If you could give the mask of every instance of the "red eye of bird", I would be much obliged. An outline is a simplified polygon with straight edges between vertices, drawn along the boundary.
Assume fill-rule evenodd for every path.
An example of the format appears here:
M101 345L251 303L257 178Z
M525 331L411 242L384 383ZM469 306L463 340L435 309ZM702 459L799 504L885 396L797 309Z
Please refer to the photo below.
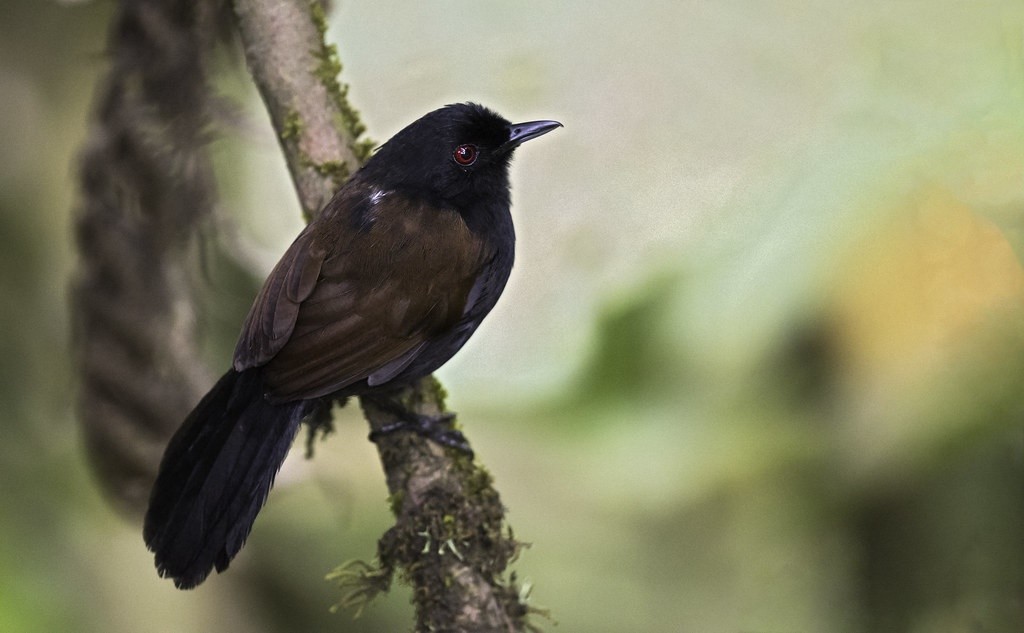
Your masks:
M459 165L466 166L472 165L477 160L478 154L478 150L476 146L471 144L463 144L456 148L453 153L453 158Z

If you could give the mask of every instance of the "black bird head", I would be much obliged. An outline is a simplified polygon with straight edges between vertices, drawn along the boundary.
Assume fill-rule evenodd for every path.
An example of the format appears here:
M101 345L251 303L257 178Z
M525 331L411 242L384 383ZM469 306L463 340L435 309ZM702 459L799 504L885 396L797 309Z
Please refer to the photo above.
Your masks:
M363 169L364 175L378 186L452 205L461 211L497 204L508 205L509 195L508 168L514 149L524 142L562 126L557 121L536 121L514 124L481 105L470 103L448 105L427 114L400 131L378 150Z

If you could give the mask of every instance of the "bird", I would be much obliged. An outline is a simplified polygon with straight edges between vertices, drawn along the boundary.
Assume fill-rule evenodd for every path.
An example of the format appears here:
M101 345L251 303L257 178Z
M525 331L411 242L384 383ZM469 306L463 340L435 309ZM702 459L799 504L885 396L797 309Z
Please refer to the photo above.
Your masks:
M164 450L145 516L143 536L160 576L172 579L177 589L194 589L212 573L226 570L247 539L300 426L326 402L357 395L396 415L400 421L383 432L412 430L448 446L469 450L462 436L432 419L404 410L393 396L396 390L437 370L461 349L495 305L508 280L514 261L515 234L510 209L509 164L516 148L563 125L550 119L515 123L476 103L456 103L431 111L399 131L341 186L319 214L301 231L268 276L246 316L229 369L189 413Z

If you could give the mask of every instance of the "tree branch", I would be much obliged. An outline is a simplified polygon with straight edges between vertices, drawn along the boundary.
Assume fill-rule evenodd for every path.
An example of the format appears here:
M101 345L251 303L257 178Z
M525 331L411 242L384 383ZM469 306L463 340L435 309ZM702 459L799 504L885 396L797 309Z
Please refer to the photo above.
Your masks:
M413 585L418 631L523 631L527 612L513 578L507 583L501 577L520 548L504 525L504 508L487 472L466 456L411 433L397 433L383 436L377 443L397 522L379 542L379 568L347 566L335 573L343 588L342 604L355 604L388 588L395 569ZM335 47L324 42L325 19L322 5L316 0L234 0L248 65L269 111L307 218L313 217L331 197L343 181L368 156L370 143L357 141L363 127L346 99L346 87L336 79L341 67ZM402 402L412 411L432 415L445 411L443 389L431 376L402 391ZM372 430L378 429L394 420L365 401L362 407Z
M369 156L370 143L356 141L365 128L346 100L347 88L337 80L341 67L335 46L325 43L326 19L322 5L315 0L240 0L235 2L235 11L248 65L276 129L306 220L310 220L320 211L350 174Z

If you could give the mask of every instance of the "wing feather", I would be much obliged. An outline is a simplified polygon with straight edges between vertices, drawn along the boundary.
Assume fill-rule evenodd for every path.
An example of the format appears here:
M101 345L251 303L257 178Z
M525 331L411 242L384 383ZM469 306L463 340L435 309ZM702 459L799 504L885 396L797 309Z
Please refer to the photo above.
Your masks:
M313 243L311 227L307 227L295 240L269 275L248 314L234 353L234 368L238 371L265 364L278 353L289 339L296 324L300 305L314 290L325 255L324 250Z
M432 208L394 193L376 202L371 220L360 225L341 221L342 209L335 209L333 216L315 221L296 240L269 277L252 308L236 350L236 369L264 365L268 393L278 401L312 398L353 388L379 386L393 379L429 350L432 338L454 327L464 315L468 298L490 254L455 211Z

